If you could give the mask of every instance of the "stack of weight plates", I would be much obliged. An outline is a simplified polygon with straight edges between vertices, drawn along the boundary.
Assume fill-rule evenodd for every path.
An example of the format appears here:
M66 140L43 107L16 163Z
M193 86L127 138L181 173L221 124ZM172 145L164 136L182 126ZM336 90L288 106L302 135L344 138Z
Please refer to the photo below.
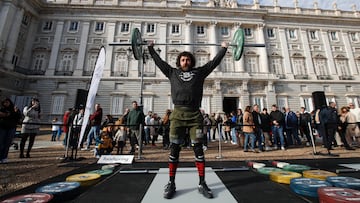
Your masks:
M77 174L69 176L66 179L67 182L79 182L81 186L90 186L95 184L100 179L101 175L93 173L84 173L80 174Z
M326 181L332 184L332 186L337 187L344 188L348 188L358 190L360 190L360 179L355 178L351 177L335 176L330 176L326 178Z
M288 163L284 162L272 161L271 164L276 167L281 168L282 168L287 165L291 165Z
M105 169L98 169L100 170L95 170L87 172L88 173L99 174L101 176L105 176L110 174L114 171L113 170Z
M36 191L38 193L46 193L54 196L53 201L60 202L62 202L73 198L79 194L80 192L80 183L78 182L56 182L37 188Z
M295 178L290 181L290 188L293 192L298 194L301 195L312 197L318 197L318 193L317 192L318 188L323 187L329 187L332 185L331 184L323 180L314 179L310 178Z
M33 193L29 194L21 195L13 197L12 197L8 199L2 201L2 203L23 203L28 202L45 203L49 202L53 199L53 195L44 193Z
M264 167L257 169L257 172L264 175L268 175L272 172L277 171L283 171L282 169L273 167Z
M338 176L336 175L338 174L327 171L321 170L306 170L308 171L303 171L303 177L310 178L312 178L322 180L326 180L327 177L332 176Z
M302 173L304 171L312 169L309 166L296 164L288 164L290 165L286 165L282 168L286 171L290 171L293 172Z
M270 179L271 180L278 183L290 184L291 179L295 178L299 178L303 176L299 173L288 171L274 171L269 173Z
M360 191L355 190L347 188L327 187L323 187L318 189L318 191L319 203L359 203L360 201Z

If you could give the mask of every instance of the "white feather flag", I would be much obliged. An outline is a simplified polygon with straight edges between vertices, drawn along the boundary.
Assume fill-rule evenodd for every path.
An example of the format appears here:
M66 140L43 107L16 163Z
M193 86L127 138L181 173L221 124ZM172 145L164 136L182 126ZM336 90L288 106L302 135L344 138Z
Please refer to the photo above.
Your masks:
M82 142L82 138L83 139L87 124L88 124L90 113L95 103L95 99L100 81L100 80L102 76L105 65L105 49L103 46L100 50L95 66L94 72L92 78L91 83L88 94L85 110L84 114L84 118L80 133L79 144L78 142L78 147L79 149Z

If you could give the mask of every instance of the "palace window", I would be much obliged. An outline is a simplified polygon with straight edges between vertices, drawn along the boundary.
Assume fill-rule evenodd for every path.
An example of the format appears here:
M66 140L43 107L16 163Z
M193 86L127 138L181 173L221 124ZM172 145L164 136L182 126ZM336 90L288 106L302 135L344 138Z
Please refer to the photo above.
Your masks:
M103 32L104 30L105 23L103 22L95 22L95 32Z
M205 34L205 30L204 26L197 26L196 29L196 33L199 35L204 35Z
M171 33L174 34L179 34L180 32L180 25L178 24L172 24L171 29Z
M52 29L53 22L51 21L45 21L43 24L42 30L45 31L51 31Z
M52 103L52 107L51 114L56 115L63 115L64 111L64 105L65 99L65 95L60 95L61 94L57 95L53 95Z
M149 33L155 33L155 24L153 23L148 23L146 26L146 32Z
M124 33L128 33L130 29L130 24L128 23L122 23L121 26L121 32Z
M73 31L78 31L78 27L79 23L76 21L71 21L69 24L69 31L75 32Z

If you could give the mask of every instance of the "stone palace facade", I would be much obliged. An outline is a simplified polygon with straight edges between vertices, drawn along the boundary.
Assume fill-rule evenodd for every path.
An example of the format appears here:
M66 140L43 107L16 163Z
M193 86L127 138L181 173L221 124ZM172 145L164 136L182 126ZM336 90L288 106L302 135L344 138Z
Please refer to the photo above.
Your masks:
M313 8L299 8L296 0L293 7L280 7L276 0L272 6L262 6L255 0L253 4L249 5L224 0L200 2L185 0L10 0L1 0L0 5L0 98L7 96L15 100L17 105L22 107L28 103L31 97L36 96L41 100L43 119L49 119L63 115L64 111L85 102L95 64L100 48L104 45L106 52L106 64L96 97L96 103L101 103L105 114L121 115L125 108L131 107L131 101L141 99L145 112L151 110L162 115L166 109L172 108L169 81L155 66L144 45L144 60L135 60L130 46L109 46L113 42L129 44L133 27L141 31L143 40L153 40L157 43L166 45L155 46L162 58L174 66L177 54L182 51L190 51L195 54L198 66L207 63L217 52L220 46L207 46L201 44L212 43L219 44L223 41L231 42L234 33L239 27L245 31L245 44L265 44L265 47L245 47L243 55L239 61L234 61L230 47L220 66L207 78L204 88L204 95L201 108L208 112L226 112L249 105L259 104L261 108L277 104L281 107L289 106L294 112L304 105L308 111L313 110L312 92L321 90L325 93L327 101L336 101L339 107L352 102L359 108L360 78L360 13L354 5L350 11L338 10L334 2L332 10L319 9L315 1ZM194 45L173 45L177 43L194 43Z

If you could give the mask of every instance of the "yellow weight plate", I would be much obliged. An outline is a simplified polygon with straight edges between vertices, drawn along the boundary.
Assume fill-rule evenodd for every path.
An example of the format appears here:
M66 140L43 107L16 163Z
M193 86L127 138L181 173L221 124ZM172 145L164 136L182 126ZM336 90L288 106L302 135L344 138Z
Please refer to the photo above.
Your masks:
M326 180L327 177L333 176L337 176L337 174L332 172L321 170L306 170L308 171L303 171L303 176L306 178L312 178L322 180Z
M69 176L66 179L67 182L79 182L81 186L89 186L93 185L100 179L101 175L94 173L84 173L80 174L77 174Z
M295 178L299 178L303 176L299 173L288 171L272 171L274 172L270 172L269 177L270 175L270 180L274 181L274 182L286 184L290 184L291 179Z

